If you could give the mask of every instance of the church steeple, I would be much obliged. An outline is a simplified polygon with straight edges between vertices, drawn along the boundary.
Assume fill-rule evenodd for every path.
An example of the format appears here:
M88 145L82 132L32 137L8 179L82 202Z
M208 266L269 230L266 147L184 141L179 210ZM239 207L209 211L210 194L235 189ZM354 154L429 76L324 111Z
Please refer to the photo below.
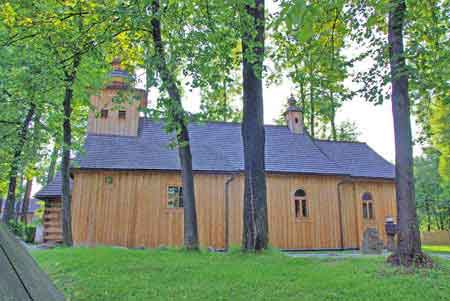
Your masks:
M304 131L303 110L300 107L296 105L296 101L293 95L291 93L291 95L288 99L288 107L284 114L286 121L288 127L291 132L297 134L302 134Z
M91 97L91 104L94 108L89 112L88 123L88 134L108 135L137 136L139 121L139 108L145 108L147 105L147 96L144 90L131 87L128 83L130 76L122 67L120 59L114 59L112 63L113 69L110 73L110 83L105 86L98 94Z

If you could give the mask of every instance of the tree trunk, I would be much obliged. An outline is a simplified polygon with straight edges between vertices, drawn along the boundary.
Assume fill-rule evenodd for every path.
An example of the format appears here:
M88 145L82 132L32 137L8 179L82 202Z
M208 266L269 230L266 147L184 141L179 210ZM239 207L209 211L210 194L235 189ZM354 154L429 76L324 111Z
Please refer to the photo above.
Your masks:
M312 73L310 73L310 87L309 85L310 91L310 134L314 139L315 135L315 112L314 93L314 89L313 82Z
M161 33L161 24L159 14L159 0L153 0L152 6L153 17L151 23L152 29L152 36L158 62L158 71L169 96L176 105L169 108L170 114L178 128L177 134L177 138L179 157L180 161L183 191L184 213L184 245L189 250L198 250L198 235L194 184L194 180L192 168L192 158L190 146L188 129L186 123L185 113L183 109L179 90L176 83L176 80L166 64L166 58Z
M450 200L447 208L447 230L450 231Z
M410 113L408 91L408 77L405 62L403 42L403 29L404 17L406 10L406 5L404 0L391 0L391 9L389 13L388 35L389 45L392 92L392 108L394 124L395 142L396 184L396 192L399 232L398 233L398 246L396 252L389 259L390 262L397 265L409 266L413 264L417 266L428 266L432 263L421 251L421 244L416 211L413 169L412 140L410 118Z
M332 140L337 141L337 137L336 122L336 111L334 99L334 94L331 90L330 93L330 98L331 112L330 121L332 136Z
M268 227L266 193L265 162L265 132L263 118L263 97L262 74L264 55L264 0L255 0L254 5L246 5L244 19L249 22L246 23L242 40L243 58L243 113L242 134L244 150L245 172L243 227L243 236L242 249L249 251L264 250L268 245Z
M73 87L77 74L77 69L80 63L81 59L80 55L75 55L72 64L72 71L66 71L65 85L66 83L63 105L64 112L63 129L62 161L61 164L62 188L62 212L63 243L67 246L73 246L71 215L71 202L70 179L70 156L72 144L71 116L72 110Z
M51 183L53 180L55 175L56 165L59 153L59 148L56 143L56 140L50 158L50 164L48 170L46 182L47 185Z
M432 216L430 208L430 202L427 198L425 201L425 207L427 218L427 231L429 232L431 231L431 227L432 221L431 222Z
M334 100L334 98L333 87L330 87L330 101L331 111L330 122L332 135L332 139L337 142L337 138L336 123L335 121L336 117L336 104ZM335 66L334 67L335 61L335 31L337 23L340 13L335 8L335 16L332 28L331 39L331 68L333 76L334 76Z
M303 126L305 123L305 109L306 103L304 87L304 79L302 79L300 83L300 91L301 107L303 114L301 114L302 122Z
M21 215L21 219L23 223L27 224L27 215L29 211L29 207L31 194L33 180L32 179L28 179L26 182L24 196L22 202Z
M11 164L11 168L9 174L9 182L6 202L5 207L5 211L2 217L3 222L7 223L9 220L14 218L14 212L16 197L17 176L22 154L23 149L26 139L31 121L35 113L36 105L32 102L25 118L18 136L18 142L16 146Z

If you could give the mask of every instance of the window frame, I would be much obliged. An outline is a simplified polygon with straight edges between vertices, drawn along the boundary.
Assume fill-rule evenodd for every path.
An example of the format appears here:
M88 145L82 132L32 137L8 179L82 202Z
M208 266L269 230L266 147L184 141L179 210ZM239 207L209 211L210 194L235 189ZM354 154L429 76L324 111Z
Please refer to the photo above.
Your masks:
M104 178L104 183L109 186L113 184L114 180L113 182L113 176L109 175L106 175Z
M175 210L180 209L184 209L183 191L183 188L181 184L170 184L166 186L166 201L165 199L166 204L166 206L165 204L166 209L170 209L170 210L174 209ZM171 207L169 206L170 200L170 196L169 189L173 187L174 187L178 189L178 193L177 191L178 196L178 200L174 202L176 203L174 204L178 204L178 206ZM181 202L181 207L180 205Z
M104 108L103 107L100 111L100 118L103 119L107 119L109 114L108 109Z
M376 219L375 208L373 197L372 193L368 192L364 192L361 196L362 206L362 216L363 220L368 221L373 221Z
M292 195L293 205L293 211L294 217L296 221L310 221L311 219L311 204L308 198L306 191L302 188L297 188ZM299 196L296 196L296 194L299 190L303 191L303 195Z
M121 120L126 120L127 111L125 110L119 110L118 113L118 119Z

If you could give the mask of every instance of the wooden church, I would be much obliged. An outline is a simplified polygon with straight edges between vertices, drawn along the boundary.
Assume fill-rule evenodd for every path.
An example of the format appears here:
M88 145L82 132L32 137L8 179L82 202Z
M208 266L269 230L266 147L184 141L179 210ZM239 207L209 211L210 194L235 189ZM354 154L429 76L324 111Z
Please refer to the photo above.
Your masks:
M112 75L112 83L92 98L92 105L97 109L89 114L88 129L84 150L72 165L72 217L73 237L75 245L112 245L130 247L180 246L183 242L183 203L179 161L177 151L169 148L172 136L166 133L162 122L140 117L139 108L147 106L145 91L128 87L123 79L128 76L116 62ZM386 217L396 217L394 166L380 156L365 143L325 141L312 138L305 130L301 111L292 99L285 114L286 126L266 125L266 168L270 245L282 249L347 249L360 247L364 230L369 227L378 229L381 238L385 240L384 224ZM242 235L244 171L241 123L205 122L189 124L194 176L200 246L223 249L231 245L240 245ZM49 242L61 242L61 179L58 175L54 181L37 193L36 197L46 201L46 209L44 217L45 240ZM115 97L124 91L135 95L140 101L117 104Z

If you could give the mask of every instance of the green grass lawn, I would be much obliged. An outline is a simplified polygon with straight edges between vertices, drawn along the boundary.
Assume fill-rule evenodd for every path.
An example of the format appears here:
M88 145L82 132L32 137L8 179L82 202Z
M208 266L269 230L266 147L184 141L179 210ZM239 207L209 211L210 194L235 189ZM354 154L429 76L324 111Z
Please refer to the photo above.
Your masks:
M450 254L450 245L423 245L422 248L423 251L428 252L435 253Z
M113 248L76 248L70 249L61 248L44 251L33 251L33 255L69 300L312 300L450 300L450 261L436 258L439 267L433 270L407 271L387 266L382 257L336 259L291 258L274 251L256 255L247 255L236 251L229 254L203 253L190 253L174 250L132 250Z

